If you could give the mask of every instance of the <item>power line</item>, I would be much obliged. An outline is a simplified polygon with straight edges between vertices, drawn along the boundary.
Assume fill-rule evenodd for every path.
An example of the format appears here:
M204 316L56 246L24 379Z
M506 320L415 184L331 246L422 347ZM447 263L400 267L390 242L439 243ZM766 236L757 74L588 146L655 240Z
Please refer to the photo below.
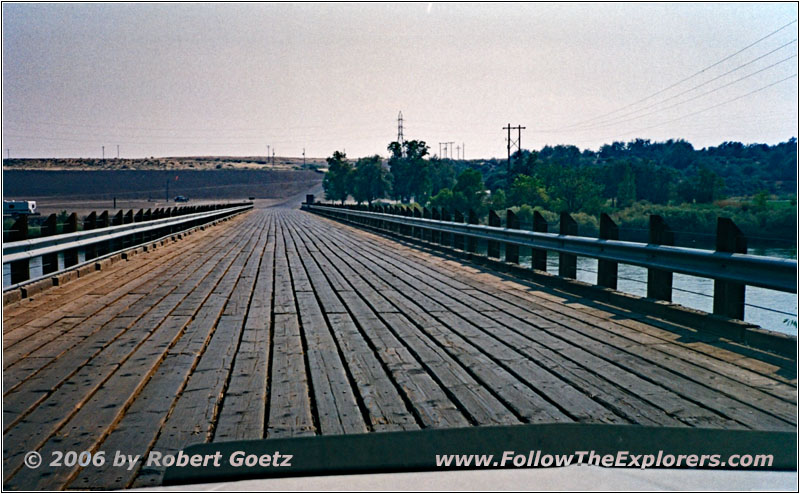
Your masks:
M776 34L791 25L797 22L797 18L772 32L728 56L700 70L685 78L634 102L609 112L597 116L587 120L563 127L555 130L565 130L591 122L619 112L627 109L662 93L679 85L728 60Z
M614 124L621 123L620 119L657 106L697 89L745 67L779 50L796 42L797 38L767 53L753 59L709 80L659 101L644 107L592 125L583 127L575 130L580 131ZM791 56L740 79L732 82L737 82L772 67L798 56L795 54ZM708 92L703 94L707 94L726 87L731 84L721 86L713 91ZM653 114L652 112L644 115ZM691 101L691 99L683 101ZM666 109L671 107L661 109Z
M680 116L651 126L629 131L623 134L619 134L615 136L610 136L604 137L601 139L612 139L624 135L636 133L654 128L702 113L735 101L759 92L795 77L799 74L796 73L795 74L749 92L703 109Z
M646 113L628 118L623 118L625 114L614 119L596 124L592 126L574 130L579 132L581 131L621 124L630 121L635 120L667 110L708 95L742 81L767 70L797 57L795 54L740 78L708 91L668 106L656 109ZM626 114L631 115L666 102L667 100L662 101L636 111ZM692 90L686 90L683 94ZM701 86L696 86L693 90Z

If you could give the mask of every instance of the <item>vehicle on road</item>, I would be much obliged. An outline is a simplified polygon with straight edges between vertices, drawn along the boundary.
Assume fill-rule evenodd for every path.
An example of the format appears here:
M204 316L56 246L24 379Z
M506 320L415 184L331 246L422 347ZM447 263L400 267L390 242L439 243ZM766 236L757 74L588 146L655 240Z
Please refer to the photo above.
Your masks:
M4 200L3 203L3 215L6 216L33 215L37 214L36 211L36 201L26 201Z

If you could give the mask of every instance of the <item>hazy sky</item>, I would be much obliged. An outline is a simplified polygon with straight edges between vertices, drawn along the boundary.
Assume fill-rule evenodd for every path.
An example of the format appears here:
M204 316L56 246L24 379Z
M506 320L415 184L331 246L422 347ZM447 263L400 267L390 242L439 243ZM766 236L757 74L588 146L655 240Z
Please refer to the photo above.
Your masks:
M2 149L13 157L99 157L104 144L107 157L115 156L119 144L122 157L202 155L264 155L269 143L280 155L326 157L339 148L352 157L386 153L386 145L397 137L397 114L403 110L405 139L424 139L437 154L441 140L465 145L466 158L506 156L504 125L523 125L522 147L538 149L546 144L570 144L593 149L613 140L685 138L699 148L730 140L776 143L798 135L798 22L758 41L798 18L797 3L611 4L423 4L2 4Z

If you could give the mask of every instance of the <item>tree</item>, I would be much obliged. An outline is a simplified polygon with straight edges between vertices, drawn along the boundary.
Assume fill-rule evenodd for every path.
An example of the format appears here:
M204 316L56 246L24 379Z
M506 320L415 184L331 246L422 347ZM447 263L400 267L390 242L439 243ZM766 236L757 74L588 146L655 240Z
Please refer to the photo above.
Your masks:
M335 151L331 157L326 158L328 165L328 171L323 180L323 187L326 199L334 201L338 200L344 203L351 191L351 174L353 169L352 165L348 162L344 152Z
M525 175L520 175L515 178L509 193L509 204L514 205L544 206L548 203L549 199L542 181L537 177L533 177Z
M636 183L634 174L630 166L627 166L624 173L622 180L619 184L617 195L617 203L618 207L623 208L630 206L636 201Z
M359 204L366 201L371 205L375 199L385 197L388 193L390 189L390 183L387 170L383 168L380 156L376 155L371 157L361 158L357 161L355 169L353 173L352 194L354 198Z
M394 197L408 203L412 197L419 203L426 203L431 194L432 185L429 161L424 159L428 154L429 148L425 141L411 140L401 144L395 141L389 144L387 148L392 154L389 160L389 165L392 177L392 189Z
M601 203L600 198L602 186L594 181L588 170L569 167L560 167L555 179L549 182L548 194L551 198L550 208L557 211L577 212L582 211L594 215L599 209Z
M484 200L486 193L485 187L481 173L477 170L467 168L459 175L453 191L456 204L454 206L462 210L466 210L473 209L478 215L483 214L484 204Z
M490 197L490 203L489 205L490 209L497 211L505 208L507 204L507 200L505 192L501 189L495 189L492 193Z

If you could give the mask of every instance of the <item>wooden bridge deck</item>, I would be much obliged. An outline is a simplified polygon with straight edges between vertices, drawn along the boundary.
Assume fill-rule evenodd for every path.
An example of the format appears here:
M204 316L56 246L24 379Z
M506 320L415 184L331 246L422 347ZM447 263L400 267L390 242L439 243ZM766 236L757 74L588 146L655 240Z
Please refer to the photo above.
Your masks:
M144 468L85 467L29 470L22 464L25 452L37 449L48 463L52 451L117 450L130 455L146 455L150 449L170 454L190 444L207 441L525 423L584 422L778 430L796 430L796 363L683 327L504 276L296 210L270 209L255 211L4 308L3 337L4 486L8 489L111 488L158 485L163 471Z

